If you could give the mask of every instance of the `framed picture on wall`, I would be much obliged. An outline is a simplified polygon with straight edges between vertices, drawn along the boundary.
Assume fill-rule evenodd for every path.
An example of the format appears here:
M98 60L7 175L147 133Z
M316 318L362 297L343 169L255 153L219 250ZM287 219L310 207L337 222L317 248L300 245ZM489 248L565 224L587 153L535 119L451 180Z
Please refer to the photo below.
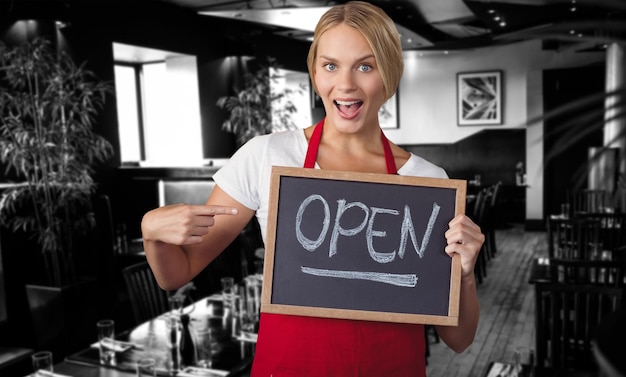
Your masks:
M458 124L462 126L465 125L500 125L503 121L503 102L502 98L503 82L503 78L502 71L487 71L483 72L470 72L457 74L457 98Z
M396 90L396 93L380 108L379 113L379 119L380 125L382 129L395 129L399 128L398 109L398 102L397 98L399 94Z

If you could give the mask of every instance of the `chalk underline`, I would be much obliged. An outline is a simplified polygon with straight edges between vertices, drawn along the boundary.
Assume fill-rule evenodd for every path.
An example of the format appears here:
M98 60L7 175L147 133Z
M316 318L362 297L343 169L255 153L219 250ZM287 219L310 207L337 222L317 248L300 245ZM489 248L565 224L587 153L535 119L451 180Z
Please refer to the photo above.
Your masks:
M403 287L416 287L418 279L415 274L401 274L376 272L348 271L314 268L301 266L301 271L304 273L316 276L347 279L355 279L373 281Z

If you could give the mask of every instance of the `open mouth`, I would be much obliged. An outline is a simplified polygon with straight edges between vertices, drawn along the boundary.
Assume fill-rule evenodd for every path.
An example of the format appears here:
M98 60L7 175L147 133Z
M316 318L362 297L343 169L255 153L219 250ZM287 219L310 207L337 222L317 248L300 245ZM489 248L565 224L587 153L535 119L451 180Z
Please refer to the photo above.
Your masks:
M360 109L363 104L363 101L355 100L349 101L345 101L335 100L334 102L339 111L347 115L350 115L355 113Z

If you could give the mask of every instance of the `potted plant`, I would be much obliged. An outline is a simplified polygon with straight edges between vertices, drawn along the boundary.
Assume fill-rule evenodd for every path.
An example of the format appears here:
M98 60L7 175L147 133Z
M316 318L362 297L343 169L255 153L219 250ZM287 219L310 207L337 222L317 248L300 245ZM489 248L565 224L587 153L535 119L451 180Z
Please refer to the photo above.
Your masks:
M92 176L97 163L106 161L114 152L110 143L92 130L96 113L103 107L106 96L112 89L110 85L96 79L92 72L77 64L66 53L57 53L48 41L42 38L14 47L9 47L0 42L0 160L12 182L0 195L0 225L15 233L21 232L31 237L43 264L42 274L33 283L47 287L63 288L78 282L74 251L77 235L86 232L94 226L95 218L92 208L92 199L96 186ZM38 323L35 318L50 315L42 312L45 299L38 298L35 303L38 313L31 312L34 324ZM47 322L46 327L53 328L53 324Z
M231 96L225 96L218 99L217 106L229 111L229 117L222 123L222 130L235 134L238 147L242 145L247 141L255 136L270 133L274 131L293 129L297 128L291 116L297 110L291 99L292 94L303 91L302 87L295 91L291 89L286 89L279 92L273 89L271 83L277 81L279 77L277 70L279 66L274 58L269 57L267 64L262 65L255 73L246 73L243 78L243 84L241 88L235 88L235 94Z
M58 286L72 282L76 279L73 255L73 232L90 229L94 224L94 218L91 208L91 198L96 186L91 176L95 163L104 161L112 155L112 148L107 140L92 131L94 116L104 103L106 94L112 89L108 84L97 81L91 72L75 64L67 54L54 52L47 40L39 39L10 49L0 42L0 160L21 182L5 190L0 198L1 224L14 231L21 230L32 234L40 247L46 274L46 282Z

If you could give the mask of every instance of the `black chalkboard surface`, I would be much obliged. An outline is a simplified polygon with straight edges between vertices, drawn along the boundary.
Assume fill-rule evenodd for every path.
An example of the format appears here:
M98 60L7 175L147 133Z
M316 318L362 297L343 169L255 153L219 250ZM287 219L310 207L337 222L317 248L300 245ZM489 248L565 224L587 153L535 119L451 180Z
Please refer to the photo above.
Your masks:
M273 167L261 311L266 312L335 318L446 325L457 325L460 283L460 260L458 256L452 258L444 252L448 223L456 214L465 212L466 181L462 180L410 177L395 175L345 172L287 167Z

